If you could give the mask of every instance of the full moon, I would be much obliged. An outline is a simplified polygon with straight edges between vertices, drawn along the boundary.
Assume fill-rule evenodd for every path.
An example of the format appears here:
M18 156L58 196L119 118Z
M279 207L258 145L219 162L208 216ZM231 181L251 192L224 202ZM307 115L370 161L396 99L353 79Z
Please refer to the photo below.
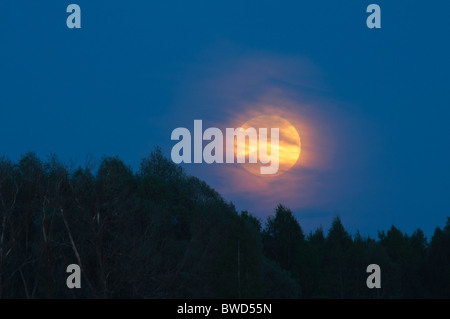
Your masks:
M268 128L268 150L271 151L270 138L270 128L279 128L279 169L277 174L271 175L260 175L260 169L261 165L259 158L259 140L256 149L251 149L247 142L246 149L246 156L251 153L256 152L258 159L258 163L252 164L248 163L242 164L245 169L254 174L262 176L275 176L284 173L294 166L300 156L301 148L301 144L300 137L295 127L287 120L275 115L260 115L244 123L241 127L245 129L252 127L256 129L261 128Z

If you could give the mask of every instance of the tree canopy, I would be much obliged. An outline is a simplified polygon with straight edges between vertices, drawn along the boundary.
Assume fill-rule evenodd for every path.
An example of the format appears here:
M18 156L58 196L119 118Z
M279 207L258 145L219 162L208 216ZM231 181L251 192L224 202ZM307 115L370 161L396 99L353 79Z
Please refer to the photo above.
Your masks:
M88 167L71 169L52 155L44 162L32 153L25 154L17 163L5 158L0 158L0 298L311 298L411 298L450 297L450 218L443 229L437 228L429 243L419 228L410 236L393 226L386 232L381 230L377 239L365 238L358 232L353 236L346 231L339 217L335 218L327 233L321 228L305 235L299 221L290 209L280 204L265 223L247 211L237 212L233 204L224 200L221 195L198 178L188 175L178 166L163 156L158 148L143 160L139 170L135 172L117 157L104 157L95 171ZM372 263L379 264L382 270L382 289L366 288L366 266ZM67 289L66 284L66 266L76 263L81 267L82 289Z

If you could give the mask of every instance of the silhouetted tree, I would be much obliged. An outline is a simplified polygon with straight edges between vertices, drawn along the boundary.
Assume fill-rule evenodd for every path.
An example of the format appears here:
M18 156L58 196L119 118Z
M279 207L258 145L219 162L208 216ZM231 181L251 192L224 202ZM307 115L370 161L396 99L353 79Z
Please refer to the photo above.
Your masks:
M430 296L440 298L450 298L450 220L450 216L443 230L438 227L435 231L431 240L428 254L428 263L426 268L427 274L427 280L430 292Z
M358 232L352 237L345 229L339 217L335 218L326 236L320 227L306 237L299 223L290 209L280 205L262 228L262 221L244 210L239 214L232 203L225 201L219 193L197 178L186 174L182 169L164 156L160 148L156 148L148 157L142 160L139 171L135 172L117 157L104 157L96 169L88 166L72 169L53 156L42 162L34 153L27 153L16 162L0 158L0 298L403 298L450 298L450 218L443 229L437 228L429 244L420 228L409 236L393 226L388 230L379 232L378 240L364 237ZM66 286L66 266L74 263L79 264L82 272L82 289L69 290ZM366 286L366 266L373 263L380 265L382 272L382 288L369 290Z

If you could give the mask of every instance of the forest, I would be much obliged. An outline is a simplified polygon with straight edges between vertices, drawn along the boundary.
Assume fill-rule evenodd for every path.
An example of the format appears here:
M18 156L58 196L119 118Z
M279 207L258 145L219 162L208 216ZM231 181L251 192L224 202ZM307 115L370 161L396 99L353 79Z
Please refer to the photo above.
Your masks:
M247 211L238 212L232 204L201 180L185 173L182 168L163 156L158 147L143 161L136 173L118 157L104 157L95 168L90 166L71 168L51 155L44 162L33 153L27 153L16 162L4 157L0 159L0 298L300 298L450 298L450 217L442 228L438 227L428 242L420 228L408 236L395 226L378 232L378 238L363 237L359 232L350 235L337 215L328 230L318 229L306 235L290 209L280 204L264 223ZM366 267L373 263L381 266L381 289L368 289ZM79 264L81 271L81 289L68 289L66 267L71 264Z

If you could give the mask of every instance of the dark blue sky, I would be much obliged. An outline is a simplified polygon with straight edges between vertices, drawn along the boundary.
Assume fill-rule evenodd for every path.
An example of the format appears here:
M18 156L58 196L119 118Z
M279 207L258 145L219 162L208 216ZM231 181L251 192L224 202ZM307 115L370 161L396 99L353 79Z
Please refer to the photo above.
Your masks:
M436 226L442 226L450 212L450 126L450 65L449 22L450 2L446 1L261 1L38 1L2 0L0 7L0 154L15 159L30 149L42 157L54 152L63 160L83 164L88 153L98 160L104 155L117 155L134 168L158 144L168 155L174 143L170 139L170 132L178 126L192 127L194 119L202 119L206 126L226 125L246 109L267 103L281 112L286 106L314 129L300 138L307 147L302 153L315 152L314 165L300 165L274 187L288 195L287 202L307 232L322 224L326 229L332 217L339 214L350 231L376 236L376 229L385 229L394 224L409 233L420 226L429 237ZM187 171L201 177L235 203L238 209L246 209L262 218L275 208L277 197L261 206L261 189L237 189L234 184L239 181L224 178L220 167L186 166ZM366 6L374 2L380 5L382 12L382 29L371 30L366 27ZM82 11L82 29L71 30L66 27L66 7L71 3L79 4Z

